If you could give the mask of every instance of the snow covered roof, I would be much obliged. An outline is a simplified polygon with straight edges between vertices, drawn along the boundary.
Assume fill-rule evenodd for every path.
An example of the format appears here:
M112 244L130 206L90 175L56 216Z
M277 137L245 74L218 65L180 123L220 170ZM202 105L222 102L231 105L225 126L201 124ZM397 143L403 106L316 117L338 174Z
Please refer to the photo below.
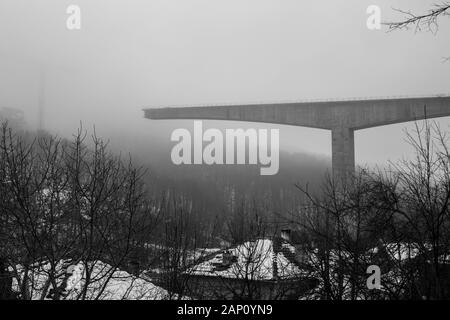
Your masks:
M88 268L92 269L91 274L91 280L88 286L87 291L86 299L93 299L98 298L102 300L120 300L124 299L131 300L145 300L164 299L167 295L167 291L142 278L134 276L124 271L114 268L110 265L101 261L97 260L88 263ZM85 284L85 264L80 262L71 266L72 273L67 280L67 285L65 289L64 299L77 299ZM36 264L28 274L33 283L33 288L31 295L31 299L41 299L44 292L49 277L50 267L50 263L45 263L41 265ZM57 277L56 281L58 286L62 284L67 263L66 261L61 260L56 267L56 273ZM17 270L19 275L23 276L23 268L17 265ZM18 291L18 284L16 278L13 283L13 287Z
M260 239L253 241L249 241L228 250L222 251L222 254L228 252L236 258L230 263L222 268L217 266L217 258L215 257L196 265L187 271L190 275L218 276L226 278L248 279L257 280L272 280L276 278L281 279L293 278L300 276L304 273L297 265L289 260L282 251L274 251L273 246L273 241L268 239ZM288 249L292 252L293 247Z

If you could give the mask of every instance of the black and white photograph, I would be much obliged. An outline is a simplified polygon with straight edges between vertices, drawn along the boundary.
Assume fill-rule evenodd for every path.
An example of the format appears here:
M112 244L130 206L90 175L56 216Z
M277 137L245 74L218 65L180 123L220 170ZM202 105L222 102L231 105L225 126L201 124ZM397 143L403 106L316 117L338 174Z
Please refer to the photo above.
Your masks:
M299 308L314 301L421 301L450 300L450 1L444 0L31 0L0 0L0 298L20 308L19 300L144 300L152 306L167 306L167 317L194 319L261 316L268 320L283 308Z

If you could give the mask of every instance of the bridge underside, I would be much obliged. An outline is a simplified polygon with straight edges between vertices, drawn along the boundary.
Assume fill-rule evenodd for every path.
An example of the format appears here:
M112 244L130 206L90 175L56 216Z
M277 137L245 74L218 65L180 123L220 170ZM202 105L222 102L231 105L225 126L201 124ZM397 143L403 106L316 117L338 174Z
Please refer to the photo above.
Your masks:
M437 117L450 116L450 97L427 97L417 98L340 101L328 102L314 102L275 104L247 105L215 106L144 109L145 117L149 119L191 119L224 120L272 123L327 129L332 131L332 165L333 175L341 179L355 171L354 131L367 128Z

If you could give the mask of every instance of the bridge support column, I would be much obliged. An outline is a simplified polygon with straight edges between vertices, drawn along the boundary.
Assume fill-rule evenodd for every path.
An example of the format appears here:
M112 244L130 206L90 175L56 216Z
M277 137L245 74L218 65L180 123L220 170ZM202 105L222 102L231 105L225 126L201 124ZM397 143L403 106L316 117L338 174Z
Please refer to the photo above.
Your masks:
M355 167L354 137L354 130L349 128L341 127L337 127L332 129L332 167L333 177L343 182L344 179L354 173Z

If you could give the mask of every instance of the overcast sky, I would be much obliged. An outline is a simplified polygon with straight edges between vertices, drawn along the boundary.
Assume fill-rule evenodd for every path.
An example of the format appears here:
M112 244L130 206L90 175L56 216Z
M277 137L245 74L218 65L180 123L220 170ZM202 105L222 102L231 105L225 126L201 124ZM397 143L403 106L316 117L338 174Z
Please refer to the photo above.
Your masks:
M450 18L442 19L438 33L403 31L392 32L367 30L367 6L374 4L381 6L383 20L391 21L403 17L393 11L393 7L420 12L428 10L433 1L417 0L333 0L311 1L286 0L0 0L0 106L17 107L24 110L29 123L36 125L40 75L42 69L45 81L45 127L66 136L75 131L81 120L86 128L95 124L100 135L116 138L130 149L148 143L149 152L154 143L168 143L171 131L178 127L192 128L192 121L155 121L143 119L142 108L181 105L266 102L313 99L449 94L450 90L450 62L442 63L442 57L450 55ZM407 152L402 131L407 125L403 124L361 131L356 134L356 155L358 163L383 163L388 159L398 158ZM283 150L304 151L329 155L331 151L330 132L294 127L281 127L280 140ZM66 27L66 9L71 3L81 7L81 30L69 31ZM243 125L234 123L219 124L210 120L206 126L234 127ZM251 123L255 128L276 126ZM444 125L450 124L449 118L439 120Z

